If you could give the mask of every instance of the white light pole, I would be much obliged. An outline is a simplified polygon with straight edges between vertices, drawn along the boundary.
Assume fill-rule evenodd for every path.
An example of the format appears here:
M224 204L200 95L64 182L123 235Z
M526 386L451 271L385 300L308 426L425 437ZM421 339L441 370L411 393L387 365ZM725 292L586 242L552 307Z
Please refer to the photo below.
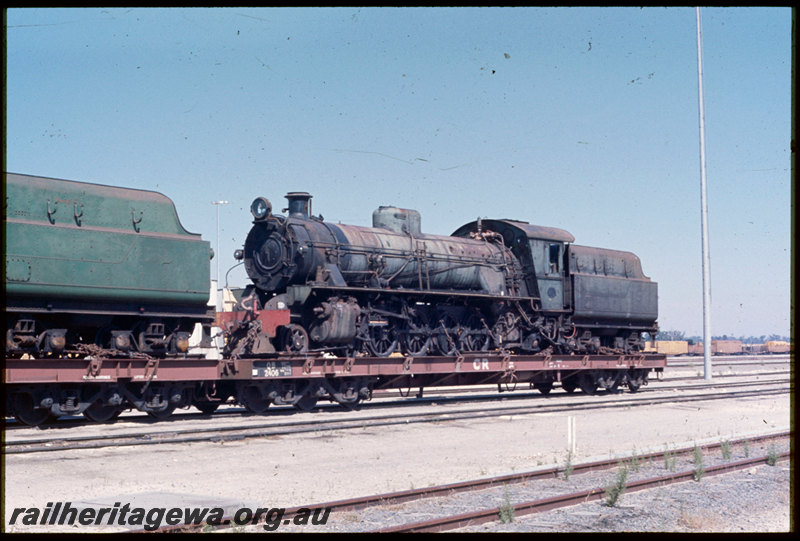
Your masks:
M704 379L708 381L712 380L710 312L711 299L710 286L710 257L708 235L708 222L705 143L705 130L703 84L702 43L702 32L700 8L696 8L698 67L699 122L700 140L701 194L701 217L703 292L703 339L704 361Z
M217 251L215 255L217 261L216 268L217 266L216 273L217 288L216 292L217 311L223 311L223 307L220 298L221 285L220 282L220 219L219 210L220 206L228 204L230 202L223 200L213 201L210 203L216 207L217 235Z

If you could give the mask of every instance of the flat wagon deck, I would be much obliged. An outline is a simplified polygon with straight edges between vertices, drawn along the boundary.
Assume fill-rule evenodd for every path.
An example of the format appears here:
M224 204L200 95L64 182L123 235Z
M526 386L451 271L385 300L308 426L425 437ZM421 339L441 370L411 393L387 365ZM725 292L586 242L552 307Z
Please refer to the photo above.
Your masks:
M218 360L197 357L167 358L143 358L88 356L77 358L44 358L6 359L4 370L7 412L26 424L41 424L57 416L83 414L94 421L109 421L127 408L136 408L158 418L166 418L178 407L196 406L203 411L214 411L219 405L232 400L253 412L262 413L271 405L293 405L303 410L311 409L320 398L351 406L371 397L373 390L436 386L527 383L547 395L557 382L568 393L578 388L591 395L601 388L614 392L623 385L634 392L647 383L651 372L661 373L666 366L666 354L554 355L547 352L533 355L514 355L504 351L467 353L455 356L413 356L409 355L337 357L320 354L286 354Z

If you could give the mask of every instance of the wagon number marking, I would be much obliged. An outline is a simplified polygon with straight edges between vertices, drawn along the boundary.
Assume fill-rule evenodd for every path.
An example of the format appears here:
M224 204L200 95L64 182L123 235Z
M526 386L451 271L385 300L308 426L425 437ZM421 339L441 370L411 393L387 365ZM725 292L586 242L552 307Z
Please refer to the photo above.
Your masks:
M292 375L291 363L286 361L278 361L276 362L268 361L266 362L256 362L253 364L252 375L256 377L284 377Z

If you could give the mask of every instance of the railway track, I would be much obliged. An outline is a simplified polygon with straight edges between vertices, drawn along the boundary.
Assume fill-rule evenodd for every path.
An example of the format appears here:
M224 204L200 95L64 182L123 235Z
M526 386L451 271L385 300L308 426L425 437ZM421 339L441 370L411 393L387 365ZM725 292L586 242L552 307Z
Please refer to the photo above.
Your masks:
M502 406L494 408L470 408L437 412L359 416L345 419L306 420L262 423L247 426L195 427L172 430L126 433L108 433L97 435L77 435L60 438L34 438L5 440L2 451L5 455L114 447L205 442L226 442L254 438L275 437L313 432L350 430L385 426L488 418L501 416L567 412L571 413L585 410L642 407L678 401L686 403L788 394L791 390L789 378L762 382L740 382L728 384L704 385L658 389L658 393L667 392L664 396L626 398L629 394L609 395L580 401ZM671 391L687 392L678 398ZM694 392L712 388L718 392ZM719 391L720 386L734 390Z
M545 511L600 500L606 497L607 489L602 486L548 498L538 499L515 504L508 507L494 507L466 513L375 530L374 533L442 532L489 522L495 522L505 513L516 516ZM625 488L628 493L660 487L671 484L695 480L697 474L695 468L675 473L642 479L628 483ZM766 455L710 466L704 470L704 476L713 476L749 468L766 463L770 458ZM778 460L788 460L792 454L789 450L778 454Z
M742 359L712 359L712 367L717 368L721 366L760 366L787 365L791 363L791 359L788 355L785 359L773 359L765 360L756 358ZM703 357L698 357L691 359L679 358L669 357L667 363L667 368L696 367L703 367Z
M686 446L624 457L617 456L603 460L544 468L530 471L423 488L287 508L282 515L283 524L290 524L295 516L303 510L314 509L329 509L331 513L355 512L373 508L395 508L404 504L439 498L451 498L457 494L504 488L512 485L581 475L613 469L622 463L667 461L692 455L698 449L705 454L720 451L724 446L753 445L781 442L785 444L792 434L789 430L697 446ZM433 519L398 524L370 530L369 533L441 532L499 520L504 513L519 516L602 499L606 493L606 488L596 487L523 502L502 507L489 507L470 512L437 517ZM725 460L718 464L704 468L703 475L712 476L760 465L772 460L787 460L791 451L781 451L733 461ZM696 479L697 468L637 479L626 484L625 488L628 493ZM157 532L191 532L204 530L210 527L204 524L162 527ZM213 529L223 529L235 526L257 526L257 523L237 524L234 517L226 517Z

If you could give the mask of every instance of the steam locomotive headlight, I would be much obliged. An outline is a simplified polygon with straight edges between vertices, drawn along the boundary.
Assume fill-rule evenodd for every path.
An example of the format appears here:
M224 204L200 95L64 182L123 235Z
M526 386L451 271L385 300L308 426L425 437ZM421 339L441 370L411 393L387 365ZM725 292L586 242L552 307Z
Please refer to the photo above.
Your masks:
M271 202L266 198L262 197L258 197L252 202L250 210L255 220L259 221L266 219L270 215L272 208Z

